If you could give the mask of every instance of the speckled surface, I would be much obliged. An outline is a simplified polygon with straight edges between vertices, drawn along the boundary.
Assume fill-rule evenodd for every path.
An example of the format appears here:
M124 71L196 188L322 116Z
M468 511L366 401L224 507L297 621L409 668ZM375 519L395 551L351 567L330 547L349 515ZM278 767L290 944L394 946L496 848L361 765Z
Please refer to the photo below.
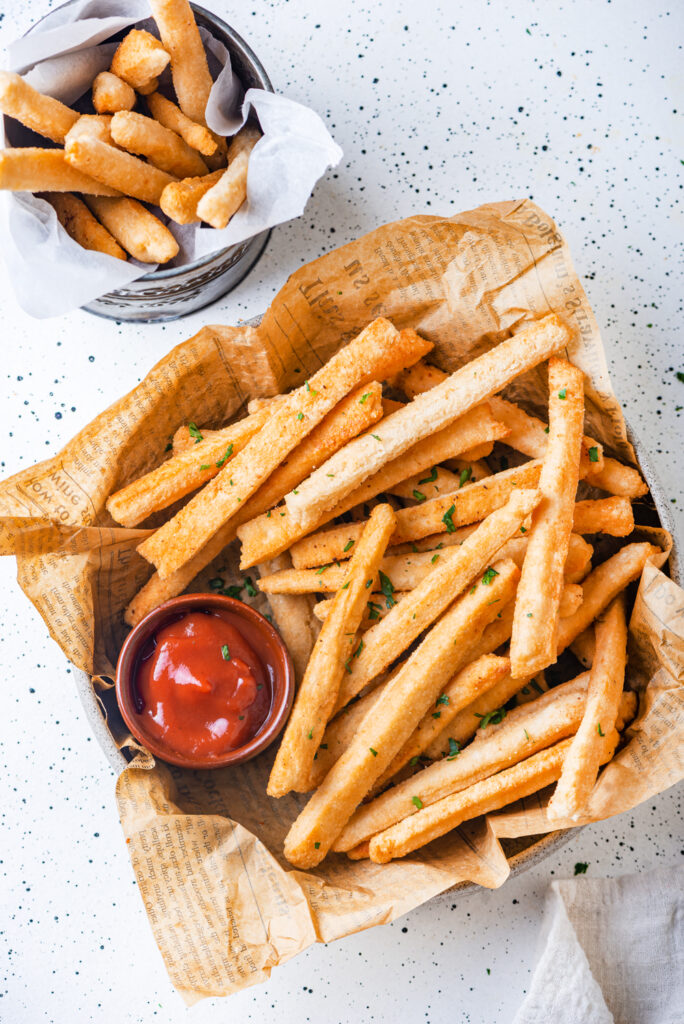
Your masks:
M188 319L166 326L117 325L78 313L47 322L31 321L18 310L3 278L0 287L2 326L0 457L3 476L50 454L112 400L133 386L168 348L207 322L232 323L260 312L293 268L385 221L416 212L453 212L491 200L529 195L556 217L569 242L604 335L617 392L635 429L644 437L677 510L684 508L682 436L684 398L681 287L682 182L681 69L682 8L675 3L592 0L559 3L409 2L339 3L332 0L298 0L242 5L237 14L222 0L207 1L254 45L278 89L319 109L346 154L341 166L320 183L303 219L278 229L256 270L231 296ZM394 924L308 952L276 971L268 985L188 1011L171 989L143 913L116 816L112 773L88 729L67 664L14 582L13 562L0 561L4 626L0 634L0 769L4 783L0 812L0 1020L11 1024L176 1021L358 1021L510 1022L523 997L534 961L548 880L573 874L575 862L587 862L592 877L642 870L682 858L682 789L668 792L621 818L584 829L570 844L498 891L432 901ZM47 8L42 0L7 0L0 16L0 43L7 45Z

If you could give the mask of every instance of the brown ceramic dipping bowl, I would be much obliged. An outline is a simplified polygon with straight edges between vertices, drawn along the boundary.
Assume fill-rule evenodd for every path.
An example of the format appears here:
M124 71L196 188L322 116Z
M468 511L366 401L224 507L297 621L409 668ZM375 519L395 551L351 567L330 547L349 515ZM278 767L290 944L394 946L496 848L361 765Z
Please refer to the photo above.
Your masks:
M246 762L266 749L282 731L292 706L295 687L294 668L288 651L280 635L264 616L240 601L218 594L199 593L179 596L166 602L151 612L131 631L120 652L116 672L116 695L121 714L134 737L157 757L174 765L195 770L219 768ZM157 738L149 735L145 729L143 717L137 712L134 688L135 676L140 655L153 634L171 619L191 611L207 611L214 609L229 611L243 622L246 638L259 658L272 687L271 708L258 733L244 745L217 757L202 758L185 754L168 747Z

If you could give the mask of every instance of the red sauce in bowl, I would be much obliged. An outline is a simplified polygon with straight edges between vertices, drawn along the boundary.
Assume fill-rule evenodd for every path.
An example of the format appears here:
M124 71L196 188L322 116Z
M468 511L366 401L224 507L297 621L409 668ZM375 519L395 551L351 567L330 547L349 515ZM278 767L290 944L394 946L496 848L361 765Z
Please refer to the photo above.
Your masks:
M191 611L173 618L154 632L139 654L133 680L133 690L136 713L142 718L141 727L146 734L173 750L193 757L214 758L243 746L258 734L268 716L272 701L273 685L266 668L258 656L259 639L250 623L228 610L216 609L209 611Z

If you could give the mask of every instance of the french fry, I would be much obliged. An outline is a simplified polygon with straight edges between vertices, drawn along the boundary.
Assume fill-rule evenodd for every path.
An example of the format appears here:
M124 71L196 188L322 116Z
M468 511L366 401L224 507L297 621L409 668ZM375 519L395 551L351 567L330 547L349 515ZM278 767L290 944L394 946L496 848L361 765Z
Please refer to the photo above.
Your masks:
M417 760L457 713L475 699L480 693L489 689L511 669L509 659L490 654L483 656L460 670L445 686L434 705L424 716L414 731L376 783L377 790L385 786L403 767L413 760Z
M583 600L583 587L579 584L569 583L564 580L559 598L558 613L560 618L565 618L577 611Z
M320 631L318 620L313 615L314 600L308 595L270 595L269 602L275 623L284 641L292 659L298 685L302 680L315 643ZM286 568L291 564L289 557L285 554L259 566L259 572L264 575Z
M130 154L89 135L74 135L68 134L65 146L65 156L68 163L74 168L129 196L158 205L164 187L175 178Z
M359 432L380 418L382 411L380 386L372 382L353 392L333 409L311 433L271 475L233 520L219 530L191 561L164 580L155 572L126 609L125 620L129 625L135 625L149 611L171 597L181 593L188 585L236 536L236 530L242 520L246 521L276 505L289 489L308 476L312 469ZM368 395L364 402L359 402L364 393Z
M526 705L509 713L499 726L488 726L479 732L478 741L461 750L454 742L444 756L356 810L334 845L336 852L343 852L417 812L419 807L411 799L417 794L421 803L427 807L488 777L574 734L579 726L586 704L588 672L562 684Z
M197 442L197 437L192 435L199 429L193 423L192 429L189 425L183 425L176 430L172 438L172 451L175 456L189 450L193 450L194 446ZM229 428L222 428L219 430L213 430L202 427L199 430L203 440L218 440L219 436L229 439Z
M286 504L295 521L309 526L315 523L320 515L331 508L368 477L422 439L447 425L496 392L521 373L532 368L568 344L571 338L570 330L553 313L540 320L532 323L518 334L502 342L493 349L468 363L428 393L418 396L380 425L375 435L356 440L317 471L298 490L298 494L287 494Z
M546 749L507 769L420 811L418 815L405 819L370 840L370 859L376 863L386 863L393 859L404 856L452 830L463 822L498 809L541 790L558 779L571 741L564 740L550 748ZM610 760L618 740L617 732L605 736L601 762Z
M394 605L404 599L408 592L395 590L392 595L392 603L388 609L387 600L383 593L372 591L367 595L366 609L362 618L360 628L365 631L375 622L384 617ZM313 606L313 613L319 621L324 622L328 615L333 602L333 598L320 601ZM269 602L272 597L276 597L279 595L269 595Z
M152 34L143 30L131 29L119 45L113 56L110 71L136 90L146 88L163 72L170 60L169 54Z
M565 758L561 775L548 807L548 820L577 819L588 801L597 778L604 738L613 731L618 715L627 658L627 625L625 613L624 596L620 595L612 603L602 617L597 620L595 628L596 642L596 653L589 676L587 701L582 721Z
M56 143L62 144L69 130L78 119L79 114L58 100L38 92L19 75L5 71L0 71L0 112L18 121L33 131L50 139Z
M364 634L364 648L340 687L338 706L342 707L389 665L432 623L443 613L449 604L479 573L483 572L506 541L517 529L521 520L529 513L539 499L539 492L522 490L512 494L507 504L487 518L451 557L441 565L438 563L419 586L412 590L405 600L392 609L390 614ZM495 581L488 575L491 584Z
M94 137L110 145L115 145L111 135L111 130L112 114L96 114L94 115L81 115L70 130L69 135L72 139L77 137L86 136Z
M120 111L113 115L111 127L112 137L118 145L132 153L144 156L152 165L169 174L179 178L205 175L209 173L206 165L197 151L188 146L180 137L153 119L142 114L130 111Z
M448 375L446 372L422 360L412 367L400 372L392 381L393 385L401 391L410 399L431 389L442 383Z
M594 626L592 624L571 642L570 648L575 656L585 668L591 668L595 652L595 635Z
M370 855L370 844L368 840L367 842L366 842L360 844L351 850L347 851L347 857L352 860L357 860L368 859Z
M197 217L218 229L223 229L247 198L248 167L251 151L262 136L256 128L248 125L233 139L228 152L228 167L219 179L200 199L197 205Z
M419 504L426 500L457 489L461 486L458 475L440 466L435 466L426 478L423 472L415 474L392 487L388 492L396 496L413 501Z
M573 529L579 534L601 533L618 537L628 536L634 529L634 518L631 502L627 497L616 496L604 499L579 501L575 503L573 515Z
M472 458L468 453L464 453L464 457L457 459L449 460L449 467L453 472L459 476L459 485L462 486L469 482L476 482L493 475L492 471L484 458Z
M32 147L25 147L0 151L0 190L43 192L76 192L94 195L119 196L120 192L70 165L66 160L65 151L58 149L44 149Z
M564 567L573 525L573 512L579 476L579 464L584 414L584 386L582 372L563 359L551 358L548 367L550 435L543 462L539 485L543 497L532 514L532 525L517 595L510 651L511 673L514 678L530 677L556 660L555 642Z
M140 86L136 91L137 91L139 95L147 97L147 96L156 92L158 88L159 84L159 80L156 78L152 78L149 83L144 86Z
M161 37L162 45L170 57L172 80L180 108L190 119L205 126L205 111L210 92L213 84L205 52L190 4L187 0L150 0L150 6Z
M588 483L609 493L633 499L644 496L648 493L649 487L636 469L626 466L611 458L605 458L602 468L598 466L592 468L586 478Z
M47 193L42 196L55 210L59 221L70 236L85 249L101 252L118 259L126 260L128 256L110 233L93 215L83 201L69 193Z
M447 679L467 661L468 645L497 613L490 603L492 598L503 600L513 592L520 570L511 562L497 562L495 568L497 575L489 586L476 585L474 593L467 593L457 600L407 660L385 691L382 714L375 714L376 706L369 711L350 745L333 767L292 826L285 840L284 855L295 866L304 869L315 866L324 858L353 812L386 768L438 695Z
M195 122L180 110L178 106L156 91L146 96L146 102L151 114L159 123L177 134L190 146L206 156L211 156L216 152L217 144L209 130L202 125Z
M270 775L267 790L269 796L280 797L291 791L305 792L309 789L314 756L322 739L325 728L335 705L341 679L356 652L358 645L356 634L366 604L367 582L375 576L394 525L394 511L387 504L374 507L356 551L346 568L347 582L338 592L312 653Z
M92 83L92 100L93 106L98 114L109 114L121 111L130 111L135 106L136 98L134 90L125 82L111 72L103 71L98 74Z
M156 263L163 264L174 258L179 250L178 243L171 233L159 219L136 200L125 197L114 199L104 197L88 196L86 202L97 218L131 256L143 263Z
M341 399L361 384L386 376L389 368L410 363L421 356L430 343L404 345L399 334L387 319L380 318L375 320L334 356L303 386L289 394L270 416L262 429L232 461L229 473L221 473L211 481L170 520L138 547L138 551L154 564L163 578L191 559L224 523L229 521L244 502Z
M317 569L292 569L273 574L260 580L260 589L268 594L336 593L345 581L347 571L346 562L338 564L321 566ZM440 552L434 555L426 554L391 556L383 558L380 569L390 581L395 591L406 591L414 589L430 572L441 557ZM450 549L445 553L445 557L452 557L457 553L456 549ZM352 557L356 549L357 541L347 554ZM377 574L372 584L377 591L378 580Z

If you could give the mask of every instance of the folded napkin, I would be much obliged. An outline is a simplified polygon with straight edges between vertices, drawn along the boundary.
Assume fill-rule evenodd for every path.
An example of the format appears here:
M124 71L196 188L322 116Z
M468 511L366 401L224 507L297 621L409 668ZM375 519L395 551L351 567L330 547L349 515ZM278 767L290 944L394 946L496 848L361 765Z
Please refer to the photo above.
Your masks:
M514 1019L514 1024L684 1024L684 865L610 879L580 878L552 883L548 899L545 926L546 941L527 996Z

